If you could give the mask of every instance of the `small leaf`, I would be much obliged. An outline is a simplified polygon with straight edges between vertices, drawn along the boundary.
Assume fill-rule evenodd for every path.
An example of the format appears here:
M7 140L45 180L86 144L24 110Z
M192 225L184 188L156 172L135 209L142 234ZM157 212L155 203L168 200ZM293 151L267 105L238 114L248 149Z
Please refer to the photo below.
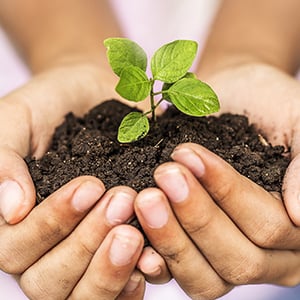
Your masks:
M163 90L162 96L163 94L163 99L169 102L171 102L171 101L170 97L169 97L167 92L163 92L166 91L175 83L164 83L162 87L162 92ZM195 74L191 72L187 72L184 76L183 78L195 78L196 80L196 76Z
M149 130L149 122L147 117L141 113L137 112L132 112L127 115L124 118L121 123L119 127L118 134L118 141L122 143L128 143L136 141L145 137L147 134Z
M134 101L136 102L144 100L150 93L151 87L151 82L148 78L145 72L138 67L134 66L129 66L122 70L121 74L120 79L116 87L116 91L123 97L128 100Z
M184 78L173 84L167 92L172 102L179 110L188 115L195 116L202 116L210 114L218 111L220 107L217 95L215 93L208 85L201 81L194 78Z
M147 56L144 50L136 43L128 39L124 38L109 38L104 41L104 44L107 49L107 56L110 64L115 74L119 76L124 68L131 65L136 66L145 71L147 66Z
M197 44L195 41L185 40L177 40L163 46L157 50L151 60L151 69L153 76L154 80L160 80L167 83L171 83L176 81L183 77L191 66L193 62L197 52Z

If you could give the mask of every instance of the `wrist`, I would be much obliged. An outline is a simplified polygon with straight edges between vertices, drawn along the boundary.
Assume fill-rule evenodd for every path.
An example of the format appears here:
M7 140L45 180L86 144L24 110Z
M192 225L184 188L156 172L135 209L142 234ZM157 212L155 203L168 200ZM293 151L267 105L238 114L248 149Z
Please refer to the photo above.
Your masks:
M197 67L197 72L200 78L204 80L214 75L215 74L227 69L234 68L241 66L255 64L263 64L263 61L258 57L252 55L244 54L235 55L224 53L210 53L206 54L201 58Z
M295 66L288 67L288 64L281 60L272 59L272 57L256 54L252 54L243 53L239 54L220 54L215 56L213 55L208 55L201 60L198 65L197 73L200 79L204 80L224 71L232 69L246 68L250 68L258 66L265 67L269 67L277 70L292 76L296 75L298 68Z

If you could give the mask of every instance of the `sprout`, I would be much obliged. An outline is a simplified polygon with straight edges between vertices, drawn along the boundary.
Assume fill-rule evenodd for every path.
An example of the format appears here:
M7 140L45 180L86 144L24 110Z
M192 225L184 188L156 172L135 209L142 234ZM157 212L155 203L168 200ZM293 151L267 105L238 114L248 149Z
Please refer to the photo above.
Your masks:
M163 99L171 102L177 109L186 114L192 116L204 116L218 111L220 106L217 96L210 86L196 78L195 74L188 72L195 58L198 46L195 41L187 40L177 40L164 45L155 52L151 60L151 68L152 78L149 78L146 73L147 63L147 56L145 52L137 43L125 38L108 38L103 42L107 49L107 57L114 73L119 76L119 81L116 87L118 94L124 98L131 101L137 102L141 101L150 96L150 110L145 112L132 112L125 116L119 127L118 134L118 141L122 143L128 143L136 141L146 136L150 127L147 115L151 114L154 122L156 119L155 111ZM162 89L158 91L154 91L154 84L157 80L163 82ZM155 103L154 97L161 94L161 98Z

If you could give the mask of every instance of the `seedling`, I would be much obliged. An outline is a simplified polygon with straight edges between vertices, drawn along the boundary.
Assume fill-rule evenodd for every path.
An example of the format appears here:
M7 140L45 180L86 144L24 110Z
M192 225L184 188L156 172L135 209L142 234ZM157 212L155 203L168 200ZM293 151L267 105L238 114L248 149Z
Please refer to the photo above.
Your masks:
M176 40L164 45L156 51L151 59L151 69L152 77L148 78L146 71L147 67L147 56L145 52L137 43L125 38L108 38L103 42L107 49L107 56L110 64L115 74L119 76L119 81L116 87L118 94L124 98L131 101L138 102L143 100L149 96L150 100L150 110L143 113L137 112L132 112L125 116L119 127L118 134L118 140L122 143L128 143L136 141L145 137L149 130L149 120L147 116L151 113L153 122L156 120L156 116L155 111L162 101L166 100L170 102L179 110L187 115L196 116L203 116L219 111L219 103L218 98L214 91L205 83L197 79L195 74L188 72L196 56L198 45L195 41L187 40ZM162 82L160 91L154 91L155 81ZM160 95L160 99L155 101L156 95Z

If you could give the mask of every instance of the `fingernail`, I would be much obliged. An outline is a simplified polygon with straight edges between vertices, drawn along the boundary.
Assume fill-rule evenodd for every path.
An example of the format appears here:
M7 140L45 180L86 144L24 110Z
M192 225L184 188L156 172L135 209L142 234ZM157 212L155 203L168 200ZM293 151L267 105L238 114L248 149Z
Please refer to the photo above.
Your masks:
M132 274L130 278L123 290L125 293L129 293L133 292L137 289L141 282L141 276L136 274Z
M139 208L148 226L152 228L161 228L165 225L167 224L169 216L168 211L166 205L161 197L160 193L154 192L149 192L146 194L141 195L137 202Z
M140 245L141 241L138 239L134 237L119 233L115 235L110 248L109 256L112 263L117 266L122 266L126 265L130 263L137 250Z
M123 192L119 192L112 196L112 197L108 205L106 212L106 218L108 222L112 225L115 225L120 224L125 222L132 216L133 212L133 203L134 199L133 199L132 195Z
M90 208L100 199L104 192L104 189L97 184L93 182L89 181L86 181L79 186L75 192L72 199L72 204L75 209L80 212L84 212Z
M205 171L205 167L203 162L201 158L196 152L191 149L187 148L176 148L171 155L171 158L176 161L183 162L187 167L191 169L191 170L197 177L201 177L204 175Z
M23 205L24 199L24 193L22 189L18 183L12 180L6 180L0 184L0 211L5 221L9 223L12 219L14 219L16 215L21 209Z
M158 169L154 176L159 185L167 195L169 199L173 202L178 203L183 201L188 198L189 190L188 185L186 181L185 177L177 167L173 166L169 166L167 167Z

